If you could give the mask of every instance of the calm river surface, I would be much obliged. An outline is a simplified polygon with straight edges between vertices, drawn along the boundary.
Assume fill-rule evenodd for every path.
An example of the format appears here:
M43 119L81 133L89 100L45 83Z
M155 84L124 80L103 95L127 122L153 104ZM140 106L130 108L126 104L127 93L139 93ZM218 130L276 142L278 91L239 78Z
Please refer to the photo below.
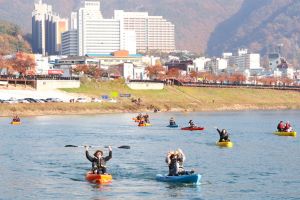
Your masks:
M8 125L10 118L0 118L0 161L0 199L91 199L95 200L124 199L239 199L247 200L268 199L300 199L300 138L280 137L272 134L276 127L278 120L289 120L300 132L300 111L254 111L252 112L191 113L163 113L151 114L152 127L139 128L131 119L136 114L116 114L81 116L45 116L24 118L22 126L14 126ZM113 176L113 184L99 187L85 181L85 174L91 165L85 157L83 148L64 148L68 144L111 145L115 147L123 145L131 145L131 150L113 148L113 159L108 163L109 171ZM167 167L164 161L166 152L178 148L182 148L187 157L185 167L193 168L203 176L201 186L179 186L155 181L156 173L167 173ZM168 121L173 115L176 119L177 123L182 126L186 126L189 119L193 119L196 124L206 126L206 130L202 132L185 132L178 129L171 129L166 127ZM235 145L232 149L221 149L214 145L219 136L213 126L228 129L231 134L231 138Z

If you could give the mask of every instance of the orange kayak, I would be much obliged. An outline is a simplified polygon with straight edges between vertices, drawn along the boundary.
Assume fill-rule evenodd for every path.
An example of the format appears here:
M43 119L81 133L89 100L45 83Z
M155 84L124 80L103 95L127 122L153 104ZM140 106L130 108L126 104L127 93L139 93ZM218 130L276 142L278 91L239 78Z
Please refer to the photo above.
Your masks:
M87 172L86 176L86 180L87 180L92 183L99 184L108 184L112 182L112 175L108 174L94 174L90 171L88 172Z

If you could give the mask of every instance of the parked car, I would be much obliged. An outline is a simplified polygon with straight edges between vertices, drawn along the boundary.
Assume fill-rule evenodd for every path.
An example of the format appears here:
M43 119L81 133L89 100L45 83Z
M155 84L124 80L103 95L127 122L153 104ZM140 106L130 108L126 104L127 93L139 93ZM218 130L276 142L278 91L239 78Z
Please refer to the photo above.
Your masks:
M47 100L46 98L47 102L55 102L55 103L59 102L63 102L64 101L58 98L47 98Z
M31 98L26 98L23 100L26 100L31 103L37 103L37 101L35 99Z
M76 101L76 102L81 103L88 103L88 100L85 98L78 98Z
M30 102L24 99L18 99L18 103L26 103L26 104L30 103Z
M97 103L101 103L102 101L102 100L97 98L93 98L92 97L91 102Z

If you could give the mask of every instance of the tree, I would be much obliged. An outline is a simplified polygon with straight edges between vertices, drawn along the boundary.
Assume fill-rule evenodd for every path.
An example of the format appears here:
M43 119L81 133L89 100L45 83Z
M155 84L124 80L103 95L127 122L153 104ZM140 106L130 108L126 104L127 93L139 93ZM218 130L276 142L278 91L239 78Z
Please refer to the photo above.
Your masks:
M192 79L196 82L198 77L199 77L199 76L198 72L194 71L191 71L190 74L189 74Z
M19 53L16 53L15 57L11 59L10 60L12 70L17 72L23 75L23 76L25 75L27 71L32 73L35 74L35 70L36 64L34 59L32 55L26 54L22 52L17 52Z
M4 57L0 55L0 70L3 69L7 69L5 70L9 71L11 67L9 60L4 58Z
M103 72L103 71L99 66L95 65L79 64L77 65L76 66L76 67L72 69L72 72L78 75L81 73L85 74L86 75L90 76L94 78L100 78L102 76Z
M146 67L146 71L148 75L150 78L151 79L158 79L162 78L165 73L165 70L163 66L158 64L157 64L153 66L150 66Z
M180 74L180 70L177 68L171 68L171 69L167 71L167 77L170 78L176 78L174 79L179 78Z

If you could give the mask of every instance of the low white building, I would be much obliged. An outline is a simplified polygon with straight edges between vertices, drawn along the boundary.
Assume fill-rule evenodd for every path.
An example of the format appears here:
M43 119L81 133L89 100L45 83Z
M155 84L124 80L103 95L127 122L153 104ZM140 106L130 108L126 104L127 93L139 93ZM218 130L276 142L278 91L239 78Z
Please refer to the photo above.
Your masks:
M227 59L219 58L212 58L211 60L206 62L205 67L206 70L209 71L213 72L214 73L218 73L225 70L226 68L227 70L228 65L228 61Z
M260 62L260 54L258 54L248 53L248 50L246 49L239 49L236 55L228 56L231 54L227 53L225 56L228 60L228 64L230 67L237 68L238 71L243 71L247 69L261 69Z
M200 72L206 71L205 70L205 66L207 62L211 61L211 59L210 58L200 57L193 60L193 61L195 69L195 71Z

